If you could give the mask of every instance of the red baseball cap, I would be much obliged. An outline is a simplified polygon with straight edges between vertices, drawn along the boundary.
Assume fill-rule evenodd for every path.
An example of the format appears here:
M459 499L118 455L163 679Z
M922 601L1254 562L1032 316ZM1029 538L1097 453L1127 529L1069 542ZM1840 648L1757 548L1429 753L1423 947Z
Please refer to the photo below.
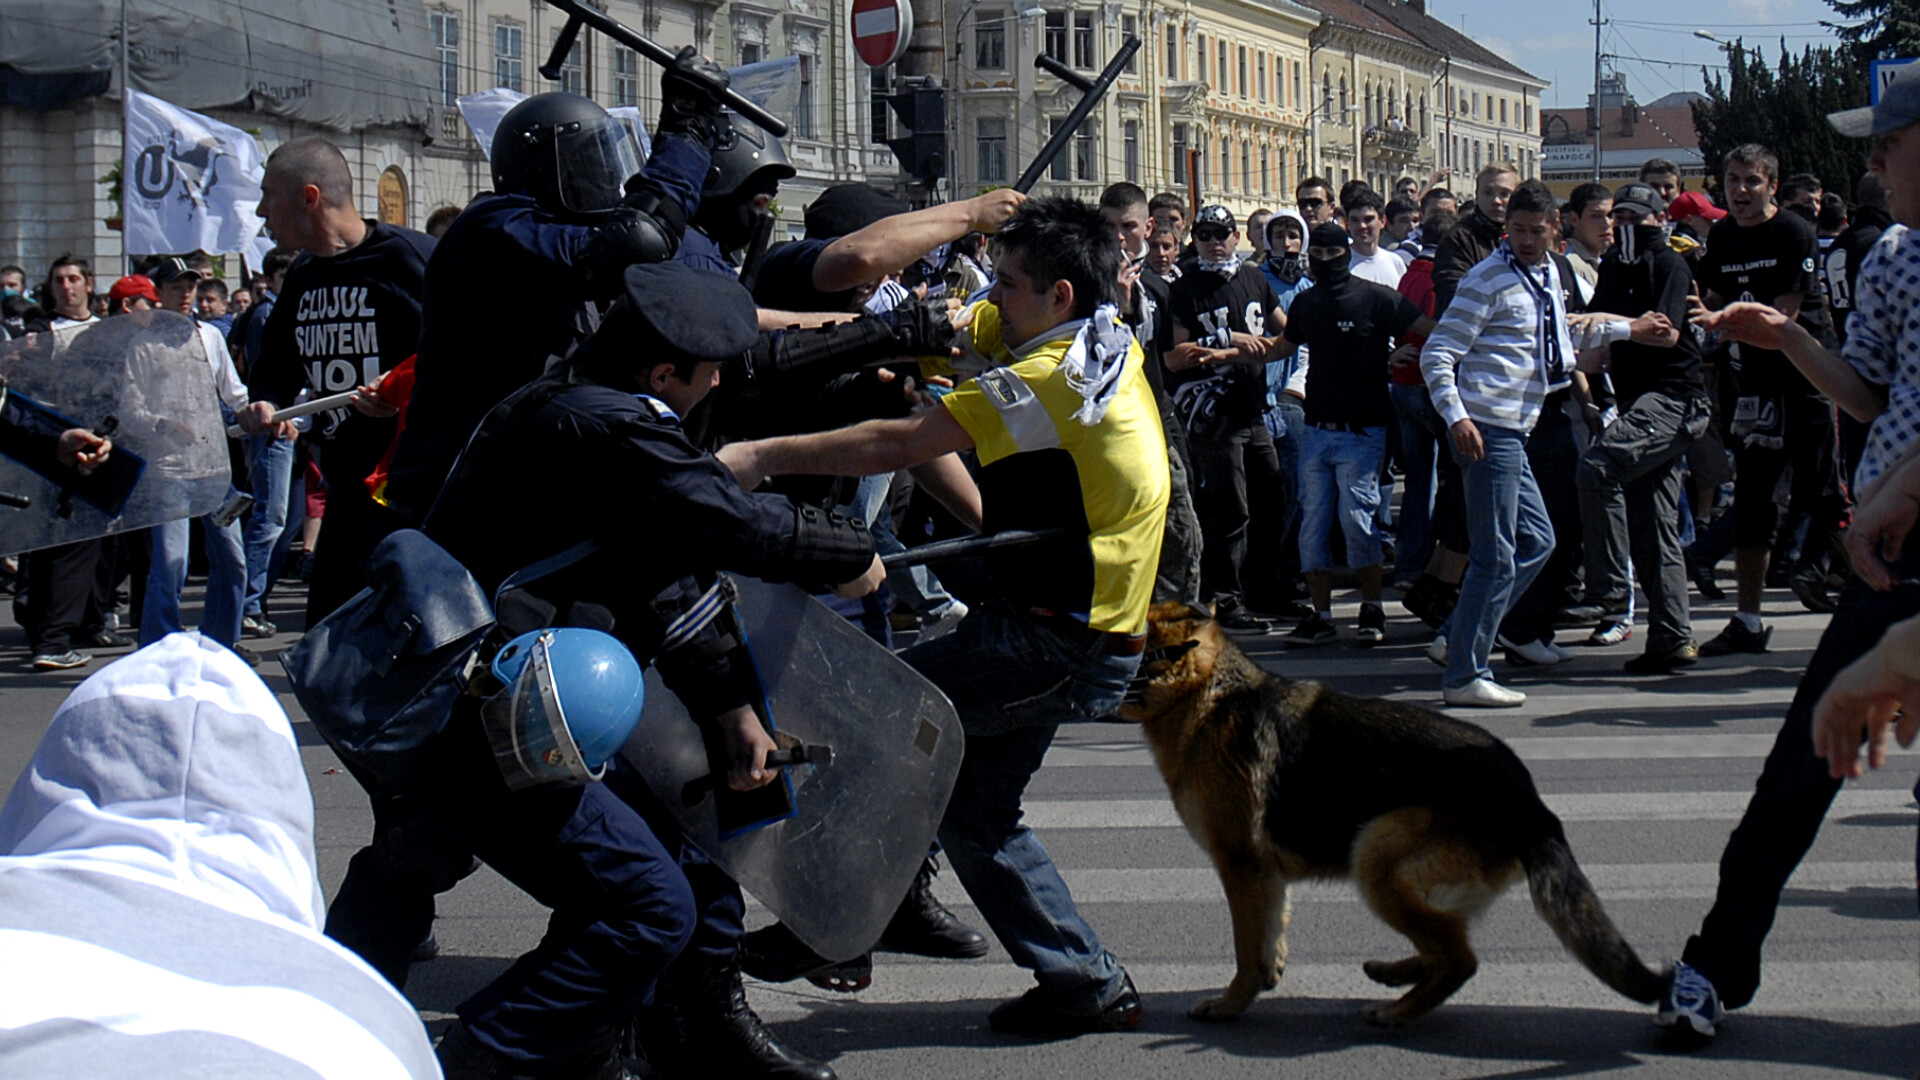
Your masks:
M130 275L121 278L113 284L108 294L110 302L116 303L132 297L141 297L158 305L159 299L152 281L144 275Z
M1717 221L1728 215L1726 211L1715 206L1707 196L1698 192L1683 192L1675 197L1668 208L1668 218L1677 222L1696 215L1705 217L1710 221Z

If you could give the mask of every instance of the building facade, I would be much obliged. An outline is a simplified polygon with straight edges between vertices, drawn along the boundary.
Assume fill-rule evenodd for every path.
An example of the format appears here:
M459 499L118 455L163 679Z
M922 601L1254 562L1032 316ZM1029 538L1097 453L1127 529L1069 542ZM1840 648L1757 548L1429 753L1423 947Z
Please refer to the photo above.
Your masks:
M1602 81L1599 99L1589 93L1587 109L1547 109L1543 123L1543 178L1563 197L1580 184L1595 179L1595 125L1599 125L1600 180L1611 188L1638 178L1641 165L1651 158L1665 158L1678 166L1683 189L1702 191L1705 168L1690 104L1703 96L1684 92L1666 95L1644 106L1635 101L1622 76L1615 74Z
M1212 0L1182 5L1145 1L1028 7L1011 0L999 7L981 3L954 5L947 25L957 27L949 117L953 154L952 189L957 198L1014 182L1081 98L1080 90L1033 65L1036 55L1047 54L1092 78L1132 35L1143 43L1115 85L1034 188L1039 193L1094 198L1110 182L1131 181L1154 193L1173 189L1193 201L1227 204L1238 215L1288 199L1309 158L1307 71L1315 12L1286 0Z

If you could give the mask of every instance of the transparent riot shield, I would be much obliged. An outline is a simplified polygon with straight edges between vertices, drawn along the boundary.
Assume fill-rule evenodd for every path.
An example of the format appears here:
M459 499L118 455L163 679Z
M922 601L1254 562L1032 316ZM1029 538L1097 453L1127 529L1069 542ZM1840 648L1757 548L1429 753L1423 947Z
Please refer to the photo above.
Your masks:
M10 554L133 530L214 511L227 496L231 478L225 430L205 348L192 320L176 313L153 311L123 315L0 343L0 372L17 409L27 409L40 425L81 427L108 435L115 446L109 464L89 479L31 456L0 453L0 491L28 497L30 505L23 509L0 509L0 554Z
M740 578L738 608L780 744L827 750L829 762L790 766L791 812L754 829L723 824L708 746L676 696L649 669L645 713L622 754L685 829L690 840L782 919L803 942L828 960L846 960L865 952L877 941L926 856L961 764L965 742L955 710L940 689L801 589Z

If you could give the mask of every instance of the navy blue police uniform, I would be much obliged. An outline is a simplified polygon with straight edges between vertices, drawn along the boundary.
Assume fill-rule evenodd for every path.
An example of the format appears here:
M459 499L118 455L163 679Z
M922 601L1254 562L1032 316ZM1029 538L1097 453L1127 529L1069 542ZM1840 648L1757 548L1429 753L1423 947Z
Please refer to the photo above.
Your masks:
M592 538L604 541L603 550L528 589L533 597L502 605L503 630L515 634L550 622L594 626L614 634L644 663L652 662L695 717L714 717L753 700L754 680L742 652L717 622L663 655L666 625L701 597L717 570L817 587L858 577L873 561L872 542L863 525L773 496L743 492L723 466L689 442L667 405L640 393L639 365L689 359L724 360L752 346L757 312L744 290L683 266L664 263L629 267L623 296L594 337L566 364L536 379L493 408L472 437L425 528L490 591L514 571ZM400 786L403 794L450 836L554 911L543 944L456 1009L473 1041L522 1068L592 1068L683 948L730 958L743 904L737 886L703 863L691 875L681 867L686 844L630 766L616 758L602 783L513 794L495 766L474 699L458 708L434 747ZM373 891L353 889L352 867L337 906L353 897L355 921L392 920ZM540 529L498 529L515 496L537 498ZM409 948L428 928L417 920L386 935L390 947Z

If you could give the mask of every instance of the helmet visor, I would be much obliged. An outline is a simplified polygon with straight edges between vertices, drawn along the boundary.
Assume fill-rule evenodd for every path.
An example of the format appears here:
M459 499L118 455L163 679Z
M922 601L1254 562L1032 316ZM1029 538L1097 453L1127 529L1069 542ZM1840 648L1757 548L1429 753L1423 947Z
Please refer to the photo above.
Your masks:
M578 785L597 778L605 771L588 769L566 723L559 701L549 653L550 634L542 634L531 646L528 659L512 685L486 703L482 714L501 774L515 791L552 785Z
M563 207L572 213L592 213L611 209L620 202L625 181L640 170L641 160L637 139L628 125L615 118L591 128L573 127L556 135L554 145L557 188Z

